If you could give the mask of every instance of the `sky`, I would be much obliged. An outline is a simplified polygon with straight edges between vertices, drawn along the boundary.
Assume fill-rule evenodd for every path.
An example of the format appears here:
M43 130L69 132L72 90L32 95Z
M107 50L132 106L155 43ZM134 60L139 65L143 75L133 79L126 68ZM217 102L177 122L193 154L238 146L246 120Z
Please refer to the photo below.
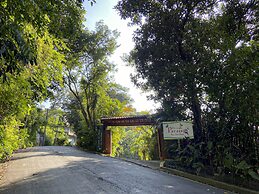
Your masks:
M84 6L87 12L86 15L86 27L91 30L94 30L95 26L95 23L101 20L108 26L110 30L116 30L120 33L120 37L117 39L119 46L111 57L111 61L116 64L117 71L114 75L115 82L125 87L129 88L129 93L131 97L134 101L132 104L133 106L138 112L143 111L149 111L154 112L159 105L150 100L147 100L146 96L149 94L144 93L134 85L131 81L130 77L130 73L134 73L134 68L125 65L127 64L120 58L124 53L128 54L134 47L134 43L132 40L133 35L134 27L128 27L128 21L122 20L117 12L114 8L118 1L119 0L97 0L95 4L92 7L88 1L84 1Z

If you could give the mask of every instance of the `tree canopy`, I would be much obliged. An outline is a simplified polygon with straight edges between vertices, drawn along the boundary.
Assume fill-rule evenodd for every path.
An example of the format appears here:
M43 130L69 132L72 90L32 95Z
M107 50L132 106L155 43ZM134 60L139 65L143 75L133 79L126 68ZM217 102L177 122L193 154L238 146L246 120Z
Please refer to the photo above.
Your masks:
M22 2L18 0L10 1L12 0L6 0L0 2L0 12L1 16L0 21L0 28L1 32L0 37L0 54L1 60L0 73L0 77L5 80L9 73L13 74L21 71L25 67L38 64L39 51L42 47L37 44L40 39L44 39L43 44L50 45L49 52L58 52L64 49L64 43L68 43L68 36L82 27L83 14L84 12L81 1L77 0L67 1L69 0L61 1L38 0L36 1L26 0ZM46 40L46 37L49 37L51 40Z
M135 67L137 72L132 78L136 85L144 89L152 89L155 93L152 98L161 102L163 109L161 113L165 119L181 120L186 119L194 119L194 134L197 145L196 150L201 143L211 142L215 147L214 153L215 157L208 156L211 165L213 160L217 161L216 155L226 155L230 154L233 159L231 165L225 168L233 170L235 166L245 158L247 162L254 165L258 157L258 146L256 142L258 123L258 59L259 55L258 48L258 15L259 2L254 0L243 1L235 0L228 1L208 0L184 1L170 0L160 1L150 0L146 1L122 0L117 3L116 8L123 19L131 19L131 25L136 25L137 29L134 34L135 47L127 59L128 63ZM217 148L220 144L226 148L224 153L219 153ZM191 162L203 160L198 158ZM241 158L237 153L243 153ZM207 165L204 158L202 163Z
M33 1L29 0L21 1L15 1L5 0L0 3L0 81L0 142L1 146L0 153L0 160L4 159L10 155L16 149L37 144L35 136L41 134L44 127L49 131L46 135L50 137L51 142L53 143L53 130L57 129L52 127L55 118L59 118L60 112L52 110L51 113L55 112L55 116L49 116L49 122L45 120L46 115L38 107L41 102L48 98L53 96L53 92L58 90L63 84L63 69L66 64L68 53L72 49L71 45L73 34L77 34L83 30L84 12L82 5L82 1L77 0L67 1L52 1L48 0L40 1ZM56 137L56 141L60 137L58 133Z

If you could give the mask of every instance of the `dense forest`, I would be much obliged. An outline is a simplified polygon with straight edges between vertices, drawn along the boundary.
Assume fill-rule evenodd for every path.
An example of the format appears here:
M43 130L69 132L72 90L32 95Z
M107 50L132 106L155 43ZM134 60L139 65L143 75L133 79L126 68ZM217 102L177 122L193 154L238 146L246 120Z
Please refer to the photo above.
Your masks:
M128 89L114 82L112 77L115 72L116 65L107 60L118 46L116 40L120 34L116 31L112 31L101 21L96 24L95 31L90 31L85 25L85 12L82 1L76 0L55 1L39 0L33 3L29 0L23 1L11 1L7 0L0 3L1 22L0 47L1 64L0 69L0 160L5 161L16 149L39 145L70 145L75 144L88 150L100 151L100 146L98 140L101 136L100 118L106 116L123 116L137 113L131 105L132 100L129 96ZM114 146L114 155L119 156L124 145L118 141L125 129L113 129ZM69 134L72 130L77 135L77 141L72 143L69 139ZM129 151L136 158L140 158L137 149ZM135 144L146 136L143 135L132 140ZM151 153L147 152L144 157L148 159ZM94 1L85 2L93 5Z
M113 82L111 76L114 66L107 59L117 47L116 39L119 34L115 31L111 31L102 22L96 23L96 31L90 31L83 25L85 12L82 2L77 0L55 1L42 0L34 1L11 1L7 0L0 3L1 24L0 28L0 80L0 159L4 160L10 156L14 150L40 144L45 145L69 145L68 136L64 129L71 128L76 132L78 139L78 145L92 149L96 147L96 130L99 118L104 115L116 115L121 114L122 110L129 105L130 99L125 88ZM40 104L47 100L48 109ZM39 142L39 137L43 137L43 142Z
M180 142L166 142L166 151L172 167L200 174L204 173L215 176L230 176L244 180L259 180L258 170L259 148L258 144L259 114L258 70L259 64L259 2L255 0L196 0L192 1L164 0L120 0L115 8L123 19L128 19L131 25L136 26L133 39L136 47L123 59L137 70L132 79L136 86L145 91L155 91L150 98L161 103L161 107L154 116L159 121L193 120L194 140L185 139ZM39 145L71 145L66 129L73 130L77 137L77 145L88 150L100 151L99 142L101 128L100 117L139 115L131 105L132 101L128 93L128 89L114 82L112 74L116 73L116 64L110 63L109 58L119 46L116 41L120 33L111 30L101 21L97 23L94 31L90 31L85 25L85 12L82 0L5 0L0 3L0 160L5 161L16 149ZM113 126L113 156L130 157L145 160L156 158L156 128L148 127L122 128ZM95 4L94 0L89 0L84 3Z
M124 60L136 68L137 73L131 76L136 85L145 90L152 90L156 93L150 97L162 103L162 109L159 113L161 120L185 120L192 119L194 126L194 140L182 140L180 147L173 142L168 145L169 158L172 158L171 166L189 171L203 172L211 175L237 177L247 179L259 180L258 171L259 151L258 147L259 95L258 88L259 78L258 74L259 60L259 2L255 0L231 0L227 1L221 0L202 0L188 1L166 0L161 1L149 0L120 0L116 7L122 18L130 20L130 25L138 26L134 34L135 49Z

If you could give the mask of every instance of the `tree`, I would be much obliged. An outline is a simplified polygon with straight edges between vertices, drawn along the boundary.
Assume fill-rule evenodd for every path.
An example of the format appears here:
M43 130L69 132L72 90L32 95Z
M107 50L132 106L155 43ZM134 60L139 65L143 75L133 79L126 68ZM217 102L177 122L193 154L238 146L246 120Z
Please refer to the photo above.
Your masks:
M0 142L1 146L0 153L0 159L8 157L14 150L31 145L35 142L36 127L40 126L40 121L36 122L31 114L35 113L37 108L37 104L50 97L53 91L62 85L63 79L62 70L65 63L67 54L70 48L69 41L74 36L70 35L83 29L83 14L82 1L78 0L68 1L69 0L60 1L38 0L34 1L26 0L24 1L14 0L15 1L5 0L0 2L0 78Z
M68 110L68 117L73 124L79 138L79 145L86 147L89 149L96 149L98 130L98 125L100 125L100 118L107 115L111 116L120 115L124 107L129 104L130 99L127 94L125 88L113 82L110 74L114 69L114 65L110 63L108 58L117 47L116 39L119 34L115 31L110 31L102 22L96 23L96 31L92 32L85 30L80 34L78 34L78 37L72 45L74 45L72 52L68 56L67 64L65 72L65 84L70 94L69 100L66 106ZM74 119L80 117L79 122ZM73 111L74 115L70 115Z
M138 159L143 160L150 160L155 158L157 154L155 148L157 144L157 135L155 132L154 128L149 126L142 126L140 127L111 127L112 133L112 155L114 156L121 157Z
M83 14L82 1L78 0L67 1L69 0L61 1L37 0L33 2L29 0L22 1L16 0L5 0L0 3L0 32L1 30L0 39L0 57L1 61L0 72L0 76L5 80L9 73L14 74L21 71L25 67L37 64L38 50L37 40L44 37L47 33L52 38L57 39L60 44L69 42L68 37L75 31L82 28ZM52 44L54 51L60 51L60 46L58 46L53 42L47 42L47 44ZM33 31L27 28L35 29Z
M128 62L137 68L137 73L132 77L135 84L145 89L151 89L155 91L154 99L162 101L164 116L176 120L192 118L194 122L194 141L184 141L184 150L180 150L175 156L181 159L181 154L190 151L187 155L191 157L189 161L195 161L207 167L211 165L215 172L220 173L225 172L232 173L239 172L241 164L250 164L250 176L244 169L240 176L252 177L256 171L256 161L258 161L258 146L256 142L258 131L258 86L258 59L259 55L258 48L258 14L259 2L255 0L242 1L237 0L225 1L204 0L190 1L156 1L152 0L146 1L120 0L116 7L123 19L130 18L133 24L138 26L134 35L135 47L128 58Z
M133 64L136 68L138 73L133 78L136 84L140 85L144 88L148 88L153 89L156 93L156 99L166 102L172 102L176 105L191 109L192 111L195 123L195 135L197 139L201 137L202 130L201 119L201 111L199 97L202 85L197 74L198 70L202 68L200 61L206 57L206 52L202 52L205 50L201 44L194 44L201 42L197 37L202 37L205 35L204 31L201 27L201 20L195 17L195 13L206 11L208 5L204 2L178 2L167 1L163 2L157 1L140 1L136 2L130 1L120 1L117 8L123 18L131 18L133 23L141 26L136 31L134 36L135 48L131 55L131 59L134 60ZM137 82L139 78L143 78L148 81L141 83Z
M212 1L208 0L190 1L136 1L120 1L116 7L123 19L130 18L132 23L139 26L134 35L135 47L129 58L129 62L136 67L138 73L132 77L135 83L145 89L153 89L156 93L155 99L160 100L165 104L173 104L180 107L185 111L189 109L192 111L195 128L195 139L200 139L204 132L202 124L202 111L201 106L204 102L204 97L209 93L205 93L206 89L211 87L210 81L212 77L208 76L208 71L212 73L218 70L224 60L230 57L227 52L232 53L237 43L250 41L255 35L257 26L255 17L258 4L256 1L249 1L245 2L241 1ZM214 56L219 52L222 54L217 55L217 62ZM213 64L217 66L215 70L211 68ZM141 83L139 78L147 80Z
M103 96L102 92L106 90L108 79L108 72L111 71L112 65L108 62L107 58L113 51L116 47L116 43L115 40L117 36L116 32L112 32L108 30L108 28L101 23L98 23L96 27L96 32L92 33L85 31L83 35L85 39L82 50L74 55L72 59L73 61L78 60L76 67L74 63L67 66L65 82L70 91L76 99L80 107L86 123L90 128L95 128L96 124L95 114L95 110L97 106L98 98Z
M156 129L152 126L133 126L129 127L117 126L109 127L112 132L112 155L118 157L130 158L142 160L148 160L157 159L158 155L158 151L156 148L157 144L157 134ZM134 109L128 105L123 109L122 116L137 115L150 115L150 113L145 111L138 112Z

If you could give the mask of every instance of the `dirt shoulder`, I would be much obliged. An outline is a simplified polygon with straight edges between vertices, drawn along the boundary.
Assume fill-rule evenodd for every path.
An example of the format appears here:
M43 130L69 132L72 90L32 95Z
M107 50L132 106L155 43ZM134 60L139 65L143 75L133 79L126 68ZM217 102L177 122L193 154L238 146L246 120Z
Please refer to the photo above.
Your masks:
M1 163L0 164L0 181L1 181L6 171L8 164L8 160L7 162Z

